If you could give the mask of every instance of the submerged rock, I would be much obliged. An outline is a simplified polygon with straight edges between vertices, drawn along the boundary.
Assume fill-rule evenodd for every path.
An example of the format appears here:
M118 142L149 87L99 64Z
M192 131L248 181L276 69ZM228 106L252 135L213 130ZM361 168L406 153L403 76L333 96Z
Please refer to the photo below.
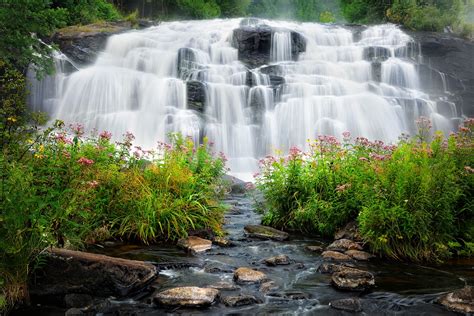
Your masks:
M276 297L289 300L305 300L309 298L310 297L309 294L303 292L297 291L287 291L283 292L278 292L269 294L269 296Z
M351 259L351 257L345 254L336 251L332 251L328 250L330 251L325 251L322 253L322 257L327 260L340 261L350 261Z
M288 239L289 238L289 234L285 232L275 229L271 227L260 225L248 225L244 227L245 232L251 237L253 237L263 239L270 239L279 241L283 241Z
M331 301L329 304L332 308L349 312L353 312L355 313L362 312L362 307L359 298L344 298L346 299L342 299Z
M373 255L367 252L358 250L349 250L345 252L345 254L356 260L361 261L367 261L374 257Z
M343 238L335 241L327 247L327 250L345 252L343 251L352 250L360 250L364 249L357 243L351 240Z
M337 272L333 273L331 280L333 285L338 289L343 290L349 290L353 291L366 290L374 286L375 284L375 279L372 273L354 268L344 267Z
M315 245L311 246L306 246L306 248L305 249L312 252L321 253L325 250L324 249L322 246L318 246Z
M346 263L337 263L339 264L324 262L317 268L318 272L325 274L333 274L334 272L338 272L343 270L344 268L349 267L353 267L353 265L350 265Z
M236 269L234 273L234 280L238 283L260 283L267 279L267 277L265 273L248 268L244 267L243 267Z
M217 245L221 247L231 247L235 245L229 240L225 238L221 237L215 237L212 242Z
M47 252L47 263L37 271L34 278L35 282L29 285L30 293L33 300L39 302L48 302L54 305L58 304L79 305L86 304L89 300L89 296L96 298L112 296L123 297L141 290L156 278L158 274L158 270L154 265L140 261L131 260L84 252L53 248Z
M269 291L277 289L278 287L274 281L269 281L262 283L259 289L260 292L265 293L269 292Z
M221 299L221 300L226 306L233 307L249 305L256 304L262 302L254 296L241 294L240 295L234 296L228 296Z
M283 265L287 265L291 263L290 258L286 255L280 255L272 257L271 257L264 260L265 264L269 266Z
M470 286L466 286L463 288L449 293L439 298L438 301L441 305L445 306L449 310L460 313L474 313L474 287Z
M190 287L177 287L159 293L153 298L157 304L168 306L175 306L198 307L203 307L211 305L214 303L219 293L217 289L210 288Z
M213 284L208 287L220 290L226 290L231 291L240 289L240 287L234 284L227 282L223 281L219 281L219 282Z
M195 236L190 236L187 238L179 239L177 245L180 247L193 252L203 252L208 250L212 248L212 242L209 240L205 239Z

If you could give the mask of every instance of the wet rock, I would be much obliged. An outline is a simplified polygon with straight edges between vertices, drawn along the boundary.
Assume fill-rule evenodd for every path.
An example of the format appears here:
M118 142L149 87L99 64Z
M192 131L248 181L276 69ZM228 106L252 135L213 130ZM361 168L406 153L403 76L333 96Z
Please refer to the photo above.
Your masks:
M193 252L203 252L208 250L212 248L212 242L209 240L205 239L195 236L190 236L187 238L179 239L177 245L180 247Z
M267 66L261 67L260 70L261 73L266 74L272 76L282 76L283 74L283 72L280 66L278 65L269 65Z
M334 237L335 240L342 239L348 239L356 241L361 241L361 237L359 232L358 225L356 221L352 221L348 223L347 223L343 228L337 231Z
M373 255L364 251L356 250L349 250L345 252L345 254L356 260L361 261L367 261L374 257Z
M350 312L359 313L357 312L362 312L362 307L359 298L344 298L346 299L341 299L332 301L328 304L333 308L339 310Z
M229 240L225 238L221 237L215 237L212 242L217 245L221 247L231 247L235 245Z
M212 305L215 301L219 293L217 289L210 288L190 287L177 287L159 293L154 297L154 301L159 305L172 306L199 307L203 307Z
M439 298L438 301L441 305L445 306L449 310L460 313L474 313L474 287L470 286L467 286L463 288L447 294Z
M81 309L77 308L72 308L68 309L65 313L65 316L72 316L85 315L85 314Z
M242 26L233 30L233 41L232 46L238 49L238 59L252 69L270 62L271 44L273 32L282 30L280 29L275 29L267 25L260 24L262 25L248 26ZM292 56L294 60L297 60L299 53L306 51L306 40L303 35L295 31L288 30L291 34L291 42Z
M222 281L220 281L216 283L209 286L211 288L213 288L219 290L224 290L231 291L240 289L240 287L228 282Z
M244 227L245 232L247 233L249 237L253 237L263 239L270 239L279 241L283 241L288 239L289 237L288 233L275 229L271 227L260 225L248 225Z
M191 80L186 83L187 93L187 101L188 108L202 113L204 112L205 105L206 99L206 87L203 82Z
M318 272L325 274L333 274L334 272L338 272L343 270L343 268L347 266L344 266L346 265L323 262L318 268Z
M111 35L122 33L131 29L131 23L123 21L125 22L103 22L80 26L72 26L58 30L51 38L52 42L58 45L61 51L65 54L78 65L85 65L92 64L96 59L100 52L105 48L107 40Z
M269 291L277 289L278 287L274 281L269 281L262 283L259 289L260 292L265 293L269 292Z
M93 301L93 299L91 295L85 294L66 294L64 298L64 302L66 307L71 308L77 307L75 308L84 307L90 305Z
M376 46L372 46L370 47L365 47L364 49L363 56L365 60L370 61L376 61L374 60L380 61L384 61L391 57L391 52L388 48L384 47Z
M372 273L354 268L344 267L340 271L333 273L331 280L333 285L338 289L343 290L349 290L353 291L366 290L374 286L375 284L375 279Z
M347 255L336 251L325 251L322 253L322 257L327 260L340 261L350 261L351 259L352 258Z
M204 269L206 273L230 273L234 272L235 269L233 267L225 265L219 264L211 264L207 266Z
M288 265L291 263L290 258L286 255L280 255L272 257L271 257L264 260L265 264L269 266L284 265Z
M234 275L234 280L238 283L260 283L267 279L267 277L265 273L248 268L244 267L242 267L235 270Z
M352 250L362 250L363 248L359 244L354 242L354 241L347 239L339 239L330 244L327 248L327 250L345 252L343 251Z
M306 246L306 248L305 249L312 252L321 253L325 250L324 249L322 246L318 246L312 245L314 246Z
M241 295L223 297L221 300L226 306L233 307L249 305L261 303L261 301L255 297L250 295L239 294Z
M31 298L35 302L49 303L53 305L62 304L66 295L73 294L89 295L95 298L112 296L121 297L140 291L156 278L159 270L153 265L145 262L111 257L103 255L63 249L52 248L48 251L46 259L47 263L37 271L34 278L35 282L29 285ZM72 302L73 296L69 298Z

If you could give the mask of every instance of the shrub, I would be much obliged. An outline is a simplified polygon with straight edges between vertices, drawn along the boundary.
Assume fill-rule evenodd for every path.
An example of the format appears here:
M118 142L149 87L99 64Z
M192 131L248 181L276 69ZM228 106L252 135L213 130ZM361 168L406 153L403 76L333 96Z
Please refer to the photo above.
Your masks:
M420 129L419 136L410 140L403 138L397 146L384 144L379 141L371 142L365 138L349 139L349 134L345 133L342 145L335 137L323 136L308 145L310 150L305 154L294 147L286 158L268 157L261 162L261 174L257 176L257 185L264 194L267 210L264 215L264 223L284 229L297 230L311 234L326 236L334 234L335 230L353 219L358 221L362 237L374 252L397 259L407 259L417 261L434 261L447 257L453 252L467 254L472 247L474 211L473 198L474 171L473 138L474 120L467 120L459 132L446 139L440 134L435 134L430 142L426 140L431 137L428 133L429 121L423 119L418 122ZM455 242L459 242L460 248L450 247Z

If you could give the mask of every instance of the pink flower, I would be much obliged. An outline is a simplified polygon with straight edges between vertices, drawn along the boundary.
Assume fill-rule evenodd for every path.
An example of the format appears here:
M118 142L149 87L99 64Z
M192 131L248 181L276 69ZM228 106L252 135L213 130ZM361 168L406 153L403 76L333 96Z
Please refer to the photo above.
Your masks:
M60 143L68 144L72 144L72 142L71 140L67 138L65 133L58 133L55 137L56 141Z
M104 140L108 140L107 141L111 139L112 135L110 132L106 131L102 131L99 135L100 139Z
M471 168L470 166L466 166L464 167L465 171L467 171L469 173L474 173L474 168Z
M253 190L255 189L255 185L253 183L249 182L248 181L245 185L245 188L248 190Z
M351 134L349 131L346 131L342 133L343 137L346 139L350 138Z
M336 191L339 192L343 192L351 187L351 183L346 183L348 184L339 185L336 187Z
M99 184L99 182L95 180L91 181L90 180L87 184L89 188L96 188Z
M70 127L72 131L77 137L81 137L84 133L84 126L81 124L77 123L75 124L71 124Z
M362 161L368 162L367 161L369 160L365 157L360 157L359 160Z
M77 160L78 163L83 165L86 166L92 165L95 162L91 159L89 159L85 157L82 157Z

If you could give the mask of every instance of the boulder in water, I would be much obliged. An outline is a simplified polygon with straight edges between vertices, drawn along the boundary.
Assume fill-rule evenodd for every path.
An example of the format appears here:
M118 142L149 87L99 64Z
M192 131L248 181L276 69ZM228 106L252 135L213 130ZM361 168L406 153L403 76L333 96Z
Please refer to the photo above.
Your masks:
M339 239L331 243L327 248L327 250L335 251L339 251L343 252L349 250L362 250L363 248L359 244L354 242L354 241L347 239Z
M291 263L290 258L286 255L280 255L272 257L271 257L264 260L265 264L269 266L284 265L288 265Z
M197 307L204 307L212 305L215 302L219 292L217 289L210 288L190 287L177 287L159 293L154 297L154 301L159 305L172 306Z
M340 261L350 261L351 259L352 258L347 255L336 251L325 251L322 253L322 257L327 260Z
M224 290L231 291L240 289L240 287L232 283L227 282L223 281L219 281L209 286L211 288L213 288L219 290Z
M331 280L333 285L338 289L343 290L357 291L362 290L367 290L375 285L375 279L372 273L354 268L344 267L337 272L333 273Z
M367 261L374 257L373 255L367 252L358 250L349 250L344 253L352 258L359 261Z
M222 298L221 300L226 306L233 307L249 305L260 303L261 303L261 301L255 297L250 295L240 294L241 295L233 296L227 296Z
M269 291L277 289L278 287L274 281L269 281L262 283L259 289L260 292L265 293L269 292Z
M195 236L189 236L189 237L178 240L178 241L177 245L180 247L193 252L203 252L208 250L212 248L212 241Z
M470 286L465 286L464 288L454 291L442 296L438 300L439 303L444 306L448 309L455 312L462 313L474 313L474 287Z
M324 262L317 268L318 272L325 274L333 274L334 272L338 272L343 270L346 267L352 267L354 266L344 263L337 263L339 264Z
M325 250L324 249L322 246L312 245L310 246L306 246L306 248L305 249L311 252L321 253Z
M199 81L193 80L186 83L187 93L187 102L188 108L202 113L204 112L205 105L206 99L206 88L205 84Z
M260 283L267 279L267 277L265 273L248 268L244 267L243 267L236 269L234 273L234 280L238 283Z
M221 247L231 247L235 245L228 239L222 237L216 236L218 237L214 237L212 241L213 243Z
M362 307L359 298L347 298L343 299L340 299L332 301L329 304L332 308L343 311L357 313L362 312Z
M263 239L270 239L279 241L283 241L288 239L289 237L288 233L275 229L271 227L260 225L245 225L244 229L248 236Z

